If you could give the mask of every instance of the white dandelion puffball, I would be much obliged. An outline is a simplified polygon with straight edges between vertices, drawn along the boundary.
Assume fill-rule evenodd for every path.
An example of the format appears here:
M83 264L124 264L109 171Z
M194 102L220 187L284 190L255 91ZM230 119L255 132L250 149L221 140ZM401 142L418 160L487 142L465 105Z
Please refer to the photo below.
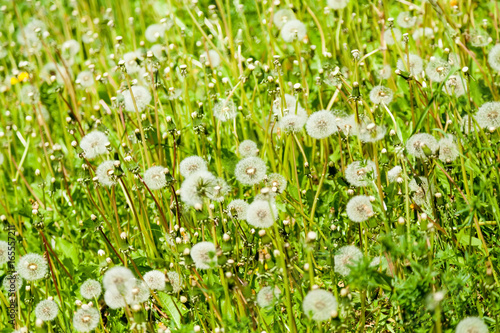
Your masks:
M41 319L43 321L50 321L54 320L57 316L59 311L58 305L52 300L44 300L40 302L36 305L35 311L36 317L37 319Z
M159 38L163 38L165 34L166 28L166 26L162 24L150 24L146 29L145 33L145 37L148 41L153 43L157 41Z
M351 221L359 223L367 220L374 215L374 213L369 197L363 195L359 195L351 198L346 206L346 212L348 216Z
M215 188L217 179L211 172L203 170L194 173L185 179L181 185L180 192L180 198L186 205L195 207L203 204L203 197L207 197Z
M84 152L85 157L88 159L93 159L100 155L108 153L107 147L109 144L108 136L104 133L99 131L92 131L83 137L80 143L80 147Z
M276 173L272 173L270 174L269 174L266 180L266 182L271 189L272 193L281 193L285 190L287 185L287 181L285 177L280 174Z
M165 289L165 281L166 283L165 275L163 272L156 270L151 270L143 275L143 278L150 290L161 290Z
M284 133L295 133L300 132L303 128L308 118L306 112L301 112L297 114L290 113L284 116L279 120L278 127L282 129Z
M488 333L488 328L487 326L481 318L477 317L467 317L463 319L462 319L457 326L455 332L458 333Z
M205 241L196 244L191 248L190 255L194 262L197 269L209 269L214 267L217 263L216 248L214 244L210 242Z
M395 181L400 177L401 177L402 171L402 167L398 165L394 167L388 171L387 176L388 179L391 183Z
M141 68L138 61L140 61L140 53L138 52L128 52L123 55L123 59L125 68L128 74L133 74L137 73L141 71Z
M356 161L351 163L346 167L345 172L345 177L349 184L356 187L363 187L368 185L372 176L374 180L377 176L376 166L374 162L370 160L365 161Z
M171 287L172 285L172 292L177 293L182 290L182 287L183 281L181 277L177 272L173 271L169 271L167 274L168 282L169 280Z
M462 132L466 134L468 134L475 131L475 127L477 126L475 122L475 118L474 117L470 118L468 115L464 115L466 116L463 116L460 124Z
M206 171L208 170L207 165L204 159L198 156L191 156L186 158L181 161L179 167L181 175L186 178L193 174L194 173L200 171Z
M275 304L281 293L281 290L277 287L271 287L267 286L269 287L264 287L258 292L256 300L258 305L263 308L271 306Z
M46 259L42 256L38 254L34 253L29 253L20 258L19 262L17 266L17 270L20 276L24 279L28 281L33 281L41 279L46 275L48 269L48 265Z
M417 20L417 17L413 16L412 15L410 12L400 12L396 20L397 23L400 27L405 28L410 28L414 26Z
M343 276L348 276L351 270L349 266L354 266L361 258L362 260L363 255L360 249L352 245L341 247L337 253L334 258L335 268L335 272Z
M397 66L396 66L400 71L404 71L409 72L412 76L416 76L420 75L423 71L423 61L421 57L417 55L413 54L409 54L409 57L405 54L404 56L404 60L400 58L397 62ZM409 62L408 63L408 58L409 58ZM407 68L408 65L408 70Z
M238 181L244 185L253 185L258 183L263 180L265 176L267 171L267 167L265 162L261 158L257 157L248 157L243 159L238 162L235 168L235 176Z
M248 207L246 217L246 221L251 225L258 228L268 228L272 226L278 217L278 211L276 206L273 202L265 200L254 200Z
M5 276L2 282L3 289L7 292L18 292L22 286L23 284L23 279L17 274L15 275L9 275Z
M306 35L307 29L306 31L306 26L300 21L296 19L295 19L287 22L286 22L282 28L280 33L282 38L285 42L302 41Z
M273 114L280 118L287 114L296 114L305 113L305 111L297 100L294 96L289 94L285 94L285 101L282 106L282 100L280 96L276 98L273 102L272 107ZM288 113L286 113L287 111L288 109Z
M80 294L81 294L83 298L93 300L91 299L97 298L101 295L102 291L101 285L99 281L92 279L88 279L81 285L80 290Z
M40 76L44 78L47 82L53 82L52 77L55 77L57 82L60 84L64 84L66 79L67 81L71 80L71 78L72 72L70 68L68 68L68 72L65 67L59 64L56 64L52 62L50 62L43 66L43 67L40 73Z
M76 331L81 332L89 332L93 330L98 326L100 319L100 315L99 311L95 308L91 307L88 307L84 309L82 308L78 309L74 315L73 320L73 326Z
M112 309L117 309L121 308L126 307L127 303L126 304L125 297L115 288L111 288L104 293L104 300L107 306Z
M436 58L428 62L425 70L426 74L429 78L431 80L435 82L442 82L447 77L449 72L450 72L451 67L448 61L446 61L440 58Z
M449 135L440 140L439 143L439 158L442 162L446 163L450 163L454 161L459 155L459 151L457 146L453 139L453 136Z
M86 88L90 87L94 85L94 80L93 73L89 71L83 71L79 73L76 80L76 83L80 84L82 87Z
M393 92L390 88L380 85L372 88L372 89L369 96L371 101L375 104L379 104L383 103L387 105L388 104L392 102L393 96Z
M0 265L2 265L8 262L9 256L8 257L9 248L8 243L4 241L0 241Z
M474 117L478 124L482 128L491 128L489 127L500 128L500 102L486 102L480 107L478 111Z
M130 90L127 90L122 93L124 100L124 106L126 111L131 112L135 112L137 107L137 111L140 112L144 110L150 103L152 98L150 91L146 88L142 86L132 86ZM135 104L133 103L135 99Z
M424 159L431 155L435 154L439 146L437 140L431 135L427 133L417 133L409 138L406 144L406 149L409 154L418 158L422 158Z
M457 97L459 97L465 94L466 92L466 87L464 86L463 79L459 76L455 75L451 75L446 81L444 86L443 87L442 91L449 95L453 95Z
M143 303L147 301L150 295L150 291L147 284L143 281L138 279L131 279L125 282L125 299L128 305L134 305Z
M225 196L228 194L231 188L224 179L218 177L217 176L211 185L211 186L212 187L207 189L206 196L210 199L217 202L221 202L224 201Z
M229 100L225 99L220 99L214 106L213 111L213 115L219 120L223 122L228 121L226 120L234 119L237 115L237 111L235 103L230 98Z
M153 44L155 45L151 46L150 50L153 54L158 60L162 60L166 57L164 52L165 48L163 45L159 44Z
M316 289L308 292L303 301L302 306L304 313L312 319L316 321L324 321L329 319L337 313L338 304L337 300L334 295L330 292L326 290L322 289Z
M469 41L473 47L484 47L488 45L489 43L490 37L487 32L481 29L474 29L470 31L469 36Z
M166 169L162 166L153 166L146 170L144 174L144 178L143 178L146 185L150 190L158 190L166 186L167 182L166 183L165 173Z
M230 217L239 219L240 220L246 220L247 214L247 212L249 205L246 201L240 199L236 199L232 201L231 201L227 207L228 213Z
M488 54L488 62L492 69L498 72L500 72L500 44L497 44L493 47L492 47Z
M96 168L96 175L100 184L108 187L112 186L116 184L115 178L113 176L115 168L114 165L115 161L113 161L109 160L102 163Z
M426 39L430 39L434 38L434 32L432 28L426 27L424 28L420 28L416 29L412 36L415 41L416 41L423 37Z
M389 29L385 30L383 35L384 37L384 39L387 45L393 45L397 42L400 42L402 37L402 34L400 30L396 28L392 28L394 29Z
M430 201L432 197L432 193L434 192L433 187L429 188L429 183L427 177L418 177L419 183L415 178L411 180L408 186L411 191L414 192L413 197L413 201L420 206L426 206Z
M306 125L306 130L309 136L316 139L321 139L326 138L338 131L337 125L335 120L336 118L332 112L326 110L323 110L312 113L308 119Z
M392 75L392 69L390 65L388 64L384 64L381 69L376 72L378 73L376 73L379 79L385 80L389 79Z
M30 105L35 105L39 103L40 101L40 93L38 89L38 88L33 85L29 84L27 84L22 86L20 94L20 98L19 98L21 102Z
M346 7L348 5L349 1L350 0L327 0L327 4L329 8L336 10L342 9Z
M110 268L104 273L103 280L103 285L106 290L115 288L120 289L125 283L127 281L135 278L131 270L123 266L115 266Z
M273 22L278 29L281 29L288 21L297 19L296 18L294 13L291 9L285 8L286 9L281 9L276 11L273 16Z
M259 150L258 149L257 145L254 141L250 140L245 140L240 143L240 144L238 148L238 151L241 157L243 158L255 156L257 155Z
M79 42L73 39L63 42L61 46L61 50L63 55L65 59L71 59L75 57L80 51L81 47Z
M203 63L208 63L211 67L215 68L220 66L221 62L221 59L219 53L215 50L209 50L207 55L207 52L203 52L200 57L200 61Z
M348 136L357 135L358 133L358 126L356 122L355 116L353 113L352 115L341 117L337 116L335 120L336 122L337 129L343 133L346 137Z

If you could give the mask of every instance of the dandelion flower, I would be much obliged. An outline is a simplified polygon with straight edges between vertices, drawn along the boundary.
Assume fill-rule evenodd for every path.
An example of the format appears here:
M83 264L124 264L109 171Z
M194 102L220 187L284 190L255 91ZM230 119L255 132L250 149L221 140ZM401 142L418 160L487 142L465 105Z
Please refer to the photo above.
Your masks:
M272 287L266 286L268 287L264 287L258 292L257 297L257 303L259 307L263 308L271 306L275 304L277 299L281 293L281 290L277 287Z
M272 226L274 222L278 217L278 213L275 203L265 200L254 200L248 207L246 217L247 222L251 225L255 227L262 228L268 228Z
M198 171L207 171L207 165L204 159L198 156L191 156L186 158L181 161L179 167L181 175L186 178Z
M243 159L238 162L235 168L235 176L238 181L244 185L253 185L258 183L263 180L265 176L267 171L267 167L265 162L261 158L257 157L248 157Z
M392 69L390 65L388 64L384 64L381 69L376 72L378 73L376 73L379 79L386 80L390 78L392 74Z
M39 103L40 101L40 94L39 90L35 86L30 84L27 84L22 86L20 94L20 101L26 104L31 105L35 105Z
M282 129L285 133L296 133L301 131L305 124L307 120L307 113L303 112L296 114L290 113L284 116L279 120L278 127Z
M137 279L130 279L125 282L125 291L126 289L125 298L127 304L132 305L140 304L146 302L150 296L150 292L148 286L144 281Z
M151 270L143 275L143 278L150 290L161 290L165 289L165 275L163 272L156 270Z
M218 119L223 122L227 121L228 120L233 119L237 116L237 112L236 107L233 101L234 100L228 99L230 100L224 99L220 99L214 106L213 111L213 115Z
M334 256L335 270L338 274L345 276L349 275L351 269L347 266L352 266L356 264L363 256L361 250L355 246L349 245L340 248L336 255Z
M41 319L43 321L50 321L54 320L57 316L59 311L58 305L52 300L44 300L40 302L36 306L35 310L35 314L37 319Z
M89 71L83 71L79 73L76 80L76 83L80 84L82 87L86 88L90 87L94 85L94 80L93 73Z
M402 171L402 170L401 166L396 166L394 167L388 171L387 176L388 179L391 183L395 181L400 177L401 177Z
M465 317L467 318L461 320L457 326L455 332L458 333L488 333L488 328L487 326L481 318L477 317Z
M326 110L323 110L312 113L307 121L306 126L306 130L308 135L316 139L321 139L326 138L338 131L336 122L335 117L332 112Z
M426 39L433 39L434 37L434 30L428 27L424 27L426 28L420 28L416 29L412 36L415 41L423 37Z
M165 177L165 168L162 166L153 166L148 169L144 174L144 181L147 187L151 190L158 190L166 186L167 183Z
M128 52L123 55L123 59L125 68L128 74L133 74L137 73L141 71L141 68L139 64L140 60L140 56L139 52Z
M281 9L276 11L274 14L273 18L273 22L278 29L281 29L288 21L293 20L296 18L294 12L290 9L284 8L286 9Z
M459 153L458 148L451 135L449 135L444 138L442 138L439 142L439 159L444 162L446 163L450 163L454 161L459 155Z
M123 266L114 266L106 271L103 277L103 285L106 290L115 288L121 290L126 281L134 278L134 276L130 269Z
M3 241L0 241L0 265L2 265L8 262L9 257L8 254L9 247L7 242Z
M358 128L354 114L351 115L342 117L336 117L335 119L338 130L342 132L345 136L357 135L358 133Z
M327 4L329 8L336 10L342 9L346 7L348 5L349 1L350 0L327 0Z
M500 72L500 44L497 44L489 51L488 56L488 62L492 69L498 72Z
M402 34L400 30L396 28L392 28L394 29L389 29L385 30L383 35L384 37L384 39L387 45L393 45L397 42L401 41ZM394 32L394 36L393 34Z
M89 332L93 330L98 326L100 319L100 314L98 310L92 307L85 308L81 308L77 310L73 318L73 325L76 331L81 332Z
M211 194L214 190L216 185L216 178L213 174L208 171L203 170L194 173L184 180L181 186L180 191L180 197L183 202L188 205L196 207L198 205L203 205L203 197L206 197Z
M399 13L397 18L396 21L398 25L402 28L410 28L414 26L417 20L417 17L413 16L412 16L410 12L402 12L400 13Z
M152 97L150 91L146 88L142 86L132 86L130 90L127 90L122 93L124 100L124 106L126 111L131 112L135 112L137 107L137 112L141 112L150 104ZM135 99L135 104L134 102Z
M404 61L403 63L403 59L399 59L397 63L397 68L401 71L405 71L409 72L412 76L416 76L420 75L423 71L423 62L422 58L417 55L413 54L409 54L409 57L406 55L404 55ZM408 66L408 70L407 68L406 66ZM408 61L409 58L409 62Z
M169 271L167 274L167 277L172 287L172 291L173 293L177 293L181 291L182 289L182 284L183 282L181 277L177 272L173 271Z
M20 258L20 260L17 266L17 270L20 276L24 279L28 281L33 281L41 279L46 275L48 268L47 262L45 258L39 254L33 253L29 253Z
M125 307L127 303L126 302L124 297L117 289L112 287L112 288L107 290L104 294L104 300L107 306L112 309L116 309Z
M359 223L367 220L374 215L374 213L369 197L363 195L359 195L351 198L347 204L346 209L347 214L350 220L354 222L358 222Z
M334 295L330 292L326 290L322 289L316 289L308 292L303 301L302 306L304 312L312 319L316 321L324 321L329 319L337 313L338 304L337 300Z
M205 241L196 244L191 248L190 255L194 262L197 269L208 269L212 268L217 264L216 249L215 245L210 242Z
M409 154L418 158L426 158L430 155L434 155L439 147L438 143L435 138L431 135L426 133L419 133L415 134L409 138L406 144L406 149Z
M273 173L269 174L266 181L267 183L271 188L273 192L277 193L281 193L285 190L287 185L287 181L285 177L280 174L276 173Z
M238 151L241 157L244 158L254 156L256 156L258 152L257 144L254 141L250 140L245 140L240 143L240 144L238 148Z
M378 125L374 123L367 117L360 119L360 123L357 127L356 132L359 138L363 142L367 142L371 143L376 142L384 138L386 131L386 127L382 125Z
M100 184L108 187L112 186L116 184L116 181L113 175L114 175L114 171L115 169L114 165L115 161L113 161L109 160L102 163L97 167L96 171L96 175Z
M432 196L431 192L435 192L429 188L429 183L427 177L418 177L419 183L415 178L411 180L408 186L411 191L414 192L413 197L414 201L420 206L425 206L429 204L431 200Z
M370 92L370 100L375 104L379 104L383 103L387 105L387 104L392 103L391 102L393 98L393 92L390 88L383 86L379 85L372 88Z
M450 72L451 67L448 61L446 61L440 58L436 58L432 60L431 60L426 67L426 73L430 80L434 81L435 82L441 82L447 77L449 72Z
M462 78L460 76L452 75L446 80L445 85L442 90L449 95L454 95L457 97L464 95L466 91L463 82Z
M221 58L218 52L214 50L209 50L207 55L207 52L202 53L202 54L200 57L200 59L204 60L204 62L208 62L213 68L219 67L221 63Z
M23 284L23 279L17 274L13 274L15 275L9 275L5 276L2 282L3 289L7 292L18 292L22 286Z
M108 153L107 147L109 143L108 137L103 132L97 131L92 131L83 137L80 143L80 147L84 152L86 159L93 159L100 155Z
M376 167L374 162L370 160L365 161L357 161L353 162L346 167L345 174L346 179L350 185L357 187L363 187L368 185L370 180L369 176L372 175L373 179L377 177Z
M97 298L101 295L102 291L101 285L99 281L92 279L88 279L81 285L80 289L80 293L84 299L92 299Z
M284 25L281 30L281 35L282 39L286 42L292 42L296 40L298 41L302 41L306 35L306 27L301 21L294 19L295 20L290 20L284 24Z
M473 47L484 47L488 45L490 37L487 32L481 29L473 29L469 34L469 41Z
M159 38L163 38L165 34L166 26L162 24L150 24L146 29L145 33L145 37L148 41L153 43L157 41Z
M500 127L500 102L486 102L480 107L478 111L474 117L478 124L482 128L492 128L490 127L496 128Z
M246 220L248 207L250 205L245 201L240 199L236 199L232 201L231 201L229 205L227 207L228 213L230 217L239 219L240 220Z

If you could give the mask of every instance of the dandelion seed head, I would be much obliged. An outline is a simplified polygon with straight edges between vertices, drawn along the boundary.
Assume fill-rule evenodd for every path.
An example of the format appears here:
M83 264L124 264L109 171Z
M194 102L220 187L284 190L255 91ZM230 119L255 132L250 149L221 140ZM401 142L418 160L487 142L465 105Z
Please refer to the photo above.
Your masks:
M432 193L434 192L433 188L429 189L429 183L427 177L418 177L420 185L415 178L411 180L408 186L411 191L414 192L413 196L413 200L420 206L424 206L428 205L432 197Z
M257 157L248 157L243 159L238 162L235 168L235 176L238 181L244 185L253 185L258 183L263 180L265 176L267 171L267 167L265 162L261 158Z
M89 71L83 71L78 74L76 81L78 83L83 87L86 88L90 87L94 85L94 80L93 73Z
M6 275L2 281L2 285L5 291L8 292L14 292L12 291L18 292L22 286L23 284L23 280L18 273L13 275Z
M165 172L165 167L161 166L153 166L146 170L144 174L144 178L143 178L146 185L150 190L158 190L166 186L167 182L166 183Z
M86 159L93 159L100 155L108 153L107 147L109 144L108 136L104 133L99 131L92 131L83 137L80 142L80 147L84 152Z
M164 52L165 48L163 45L159 44L155 44L151 46L150 50L153 54L158 60L162 60L166 58L165 54Z
M387 105L392 102L393 96L393 92L390 88L383 86L379 85L372 88L370 92L370 100L375 104L379 104L383 103Z
M196 244L191 248L190 255L194 262L197 269L208 269L212 268L217 264L216 249L215 245L210 242L205 241Z
M224 179L221 178L217 176L211 185L211 189L207 190L206 196L210 199L214 201L220 202L224 201L225 196L228 194L231 189L231 188Z
M17 270L20 276L24 279L28 281L33 281L41 279L46 275L48 268L47 262L45 258L39 254L33 253L29 253L20 258L19 262L17 266Z
M254 141L250 140L245 140L240 143L240 144L238 148L238 151L241 157L243 158L247 157L256 156L258 152L257 144Z
M281 9L276 11L274 14L273 18L273 22L278 29L281 29L288 21L297 19L296 18L294 12L290 9L284 8L286 9Z
M278 217L278 211L274 203L266 200L254 200L248 207L246 217L247 222L251 225L255 227L262 228L268 228L272 226Z
M347 204L346 209L347 214L350 220L354 222L358 222L359 223L367 220L374 215L374 213L369 197L364 195L359 195L351 198Z
M180 198L186 205L195 207L195 206L203 204L203 197L207 197L211 193L214 191L216 184L216 177L210 172L205 170L201 170L194 173L185 179L181 186L180 191Z
M282 38L285 42L302 41L306 35L307 29L306 31L306 26L300 21L296 19L292 20L290 20L285 23L282 28L280 33Z
M221 58L218 52L214 50L209 50L207 54L207 52L203 52L199 59L204 59L204 62L209 62L211 66L215 68L220 66L221 62Z
M407 142L406 147L408 153L413 156L424 159L428 157L426 153L427 149L429 154L435 154L439 147L437 140L431 135L427 133L417 133L410 137Z
M103 285L106 290L110 289L114 289L121 290L127 280L134 279L134 276L130 269L123 266L115 266L108 269L105 273L103 277Z
M75 57L80 51L81 47L79 42L73 39L71 39L66 41L61 45L61 49L63 56L67 59L71 59Z
M303 128L307 120L307 113L303 112L296 114L290 113L284 116L279 120L278 127L282 129L284 133L295 133L300 132Z
M363 256L362 252L357 247L352 245L341 247L337 253L334 258L335 266L335 272L341 275L345 276L349 275L351 269L347 266L352 266L356 264Z
M371 142L371 143L379 141L383 139L387 131L386 127L382 125L378 125L374 123L367 117L362 119L361 117L360 122L357 126L356 132L359 138L363 142Z
M266 286L268 287L264 287L258 292L257 297L257 303L259 307L263 308L271 306L275 304L281 293L281 290L277 287L272 287Z
M400 177L402 173L402 169L400 165L394 167L388 171L387 176L388 179L391 183L395 181Z
M440 140L439 143L439 159L445 163L450 163L454 161L459 155L459 151L457 146L455 142L454 141L453 136L449 135Z
M125 307L127 304L125 300L125 298L116 288L112 287L104 292L104 300L107 306L112 309L116 309Z
M182 289L182 285L183 283L182 278L177 272L173 271L169 271L167 274L167 277L172 287L172 292L177 293L181 291Z
M336 10L342 9L346 7L348 5L349 1L350 0L327 0L327 4L329 8Z
M475 118L470 119L468 115L466 115L462 117L461 126L462 133L469 134L469 125L470 127L470 132L474 132L475 130L475 126L477 126L474 121Z
M151 24L146 28L145 35L146 40L153 43L156 42L159 38L163 38L165 34L166 28L166 26L162 24Z
M490 37L487 32L481 29L475 29L471 30L469 34L469 41L473 47L484 47L488 45Z
M446 61L440 58L436 58L432 60L431 60L426 67L426 73L430 80L434 81L435 82L442 82L447 77L449 72L450 72L451 67L448 61Z
M385 30L383 36L385 41L387 45L393 45L397 42L400 42L402 37L402 34L400 30L396 28L392 28L394 29L389 29ZM394 32L394 37L393 35ZM394 38L395 36L395 40Z
M165 275L163 272L156 270L151 270L143 275L143 278L150 290L164 290L165 288Z
M365 161L356 161L351 163L346 167L345 172L345 176L350 185L358 187L363 187L368 185L370 181L370 177L376 178L377 176L376 167L374 162L370 160Z
M317 111L311 114L307 121L306 126L306 130L308 135L316 139L321 139L326 138L338 131L337 125L335 120L336 118L331 111L324 110L320 110L322 111Z
M399 13L397 18L396 21L398 25L402 28L409 28L413 27L416 24L417 18L418 17L412 16L411 12L402 12L400 13Z
M409 54L409 57L405 54L404 57L404 63L402 58L397 61L397 66L395 67L401 71L407 71L413 76L417 76L421 74L423 71L423 61L421 57L417 55L413 54ZM408 70L406 68L406 66L408 66Z
M297 115L306 113L301 105L294 96L289 94L285 94L285 102L283 106L281 104L281 96L278 96L273 102L272 110L273 108L273 114L280 118L285 115L297 114ZM288 113L285 111L288 110Z
M2 265L8 262L9 257L8 254L9 247L7 242L3 241L0 241L0 265Z
M378 70L377 73L376 73L379 79L385 80L389 79L392 75L392 69L390 65L388 64L384 64L381 69Z
M478 125L482 128L488 128L492 127L496 128L500 127L500 102L486 102L480 107L478 111L474 117Z
M228 99L220 99L214 106L213 111L213 115L219 120L223 122L228 121L226 120L234 119L237 115L237 111L236 106L232 99L226 100Z
M100 314L98 310L92 307L89 307L84 309L82 308L78 309L75 314L73 318L73 326L76 331L81 332L89 332L93 330L98 326L100 319Z
M449 95L453 95L457 97L459 97L465 94L466 90L461 77L460 76L452 75L446 80L445 85L443 88L443 92L447 93Z
M55 319L57 317L59 310L57 303L51 300L43 300L38 303L35 309L35 314L37 319L41 319L43 321L51 321Z
M140 53L138 52L128 52L123 55L123 59L125 68L128 74L135 74L141 72L142 70L141 66L139 65L140 59Z
M227 207L228 213L230 217L239 219L240 220L246 220L246 215L249 204L245 201L240 199L236 199L232 201L231 201L229 205Z
M466 317L460 321L456 328L456 333L488 333L488 328L487 326L481 318L477 317Z
M101 285L99 281L92 279L88 279L81 285L80 289L80 293L84 299L91 299L97 298L101 295L102 291Z
M130 305L134 305L143 303L147 301L150 295L150 292L148 286L143 280L135 279L130 279L125 282L125 301Z
M335 120L337 127L337 129L343 133L346 136L358 135L358 126L356 122L355 115L354 114L350 115L341 117L336 116Z
M500 72L500 44L497 44L491 48L488 54L488 62L492 69L493 69L498 72Z
M56 77L56 81L60 84L64 84L66 79L67 80L71 80L72 71L69 67L68 70L62 66L58 64L52 63L54 62L50 62L46 64L45 64L42 69L40 73L40 76L44 78L47 82L51 83L52 81L51 77L54 76Z
M35 105L39 103L40 101L40 93L38 89L34 85L30 84L27 84L22 86L20 93L20 101L23 103L30 105Z
M330 292L326 290L322 289L316 289L308 292L303 301L302 306L304 312L312 319L316 321L324 321L329 319L337 312L338 304L337 300L334 295Z
M132 86L131 89L126 90L122 92L124 100L124 107L126 111L131 112L135 112L136 110L135 106L137 106L137 112L141 112L150 104L152 97L150 91L146 88L142 86ZM135 104L133 103L135 99ZM132 97L133 94L133 99Z
M191 156L186 158L181 161L179 167L181 175L186 178L193 174L194 173L200 171L207 171L207 165L204 159L198 156Z
M287 185L287 181L285 177L280 174L276 173L273 173L269 174L266 180L266 182L271 189L272 192L277 193L281 193L285 190Z
M416 41L423 37L426 39L433 39L434 37L434 32L432 28L426 27L424 28L420 28L416 29L412 36L415 41Z
M112 186L116 184L115 178L114 175L113 177L115 168L114 165L115 161L113 161L109 160L109 161L102 162L96 169L96 175L100 184L108 187Z

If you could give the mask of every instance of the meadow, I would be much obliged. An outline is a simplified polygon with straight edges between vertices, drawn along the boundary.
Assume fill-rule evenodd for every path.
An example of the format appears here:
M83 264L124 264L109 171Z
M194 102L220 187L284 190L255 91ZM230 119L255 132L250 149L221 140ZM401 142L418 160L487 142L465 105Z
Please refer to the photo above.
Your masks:
M51 0L0 1L0 333L59 332L268 332L433 332L477 333L500 332L500 1L461 0L165 0Z

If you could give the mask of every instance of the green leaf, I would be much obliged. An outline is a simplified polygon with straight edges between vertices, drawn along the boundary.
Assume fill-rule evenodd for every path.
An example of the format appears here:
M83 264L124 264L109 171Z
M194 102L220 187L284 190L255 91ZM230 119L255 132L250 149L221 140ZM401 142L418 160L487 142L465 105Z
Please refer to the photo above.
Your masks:
M158 295L162 303L163 309L166 309L171 318L174 322L179 329L181 326L181 318L187 311L184 305L171 296L167 294L159 292Z

